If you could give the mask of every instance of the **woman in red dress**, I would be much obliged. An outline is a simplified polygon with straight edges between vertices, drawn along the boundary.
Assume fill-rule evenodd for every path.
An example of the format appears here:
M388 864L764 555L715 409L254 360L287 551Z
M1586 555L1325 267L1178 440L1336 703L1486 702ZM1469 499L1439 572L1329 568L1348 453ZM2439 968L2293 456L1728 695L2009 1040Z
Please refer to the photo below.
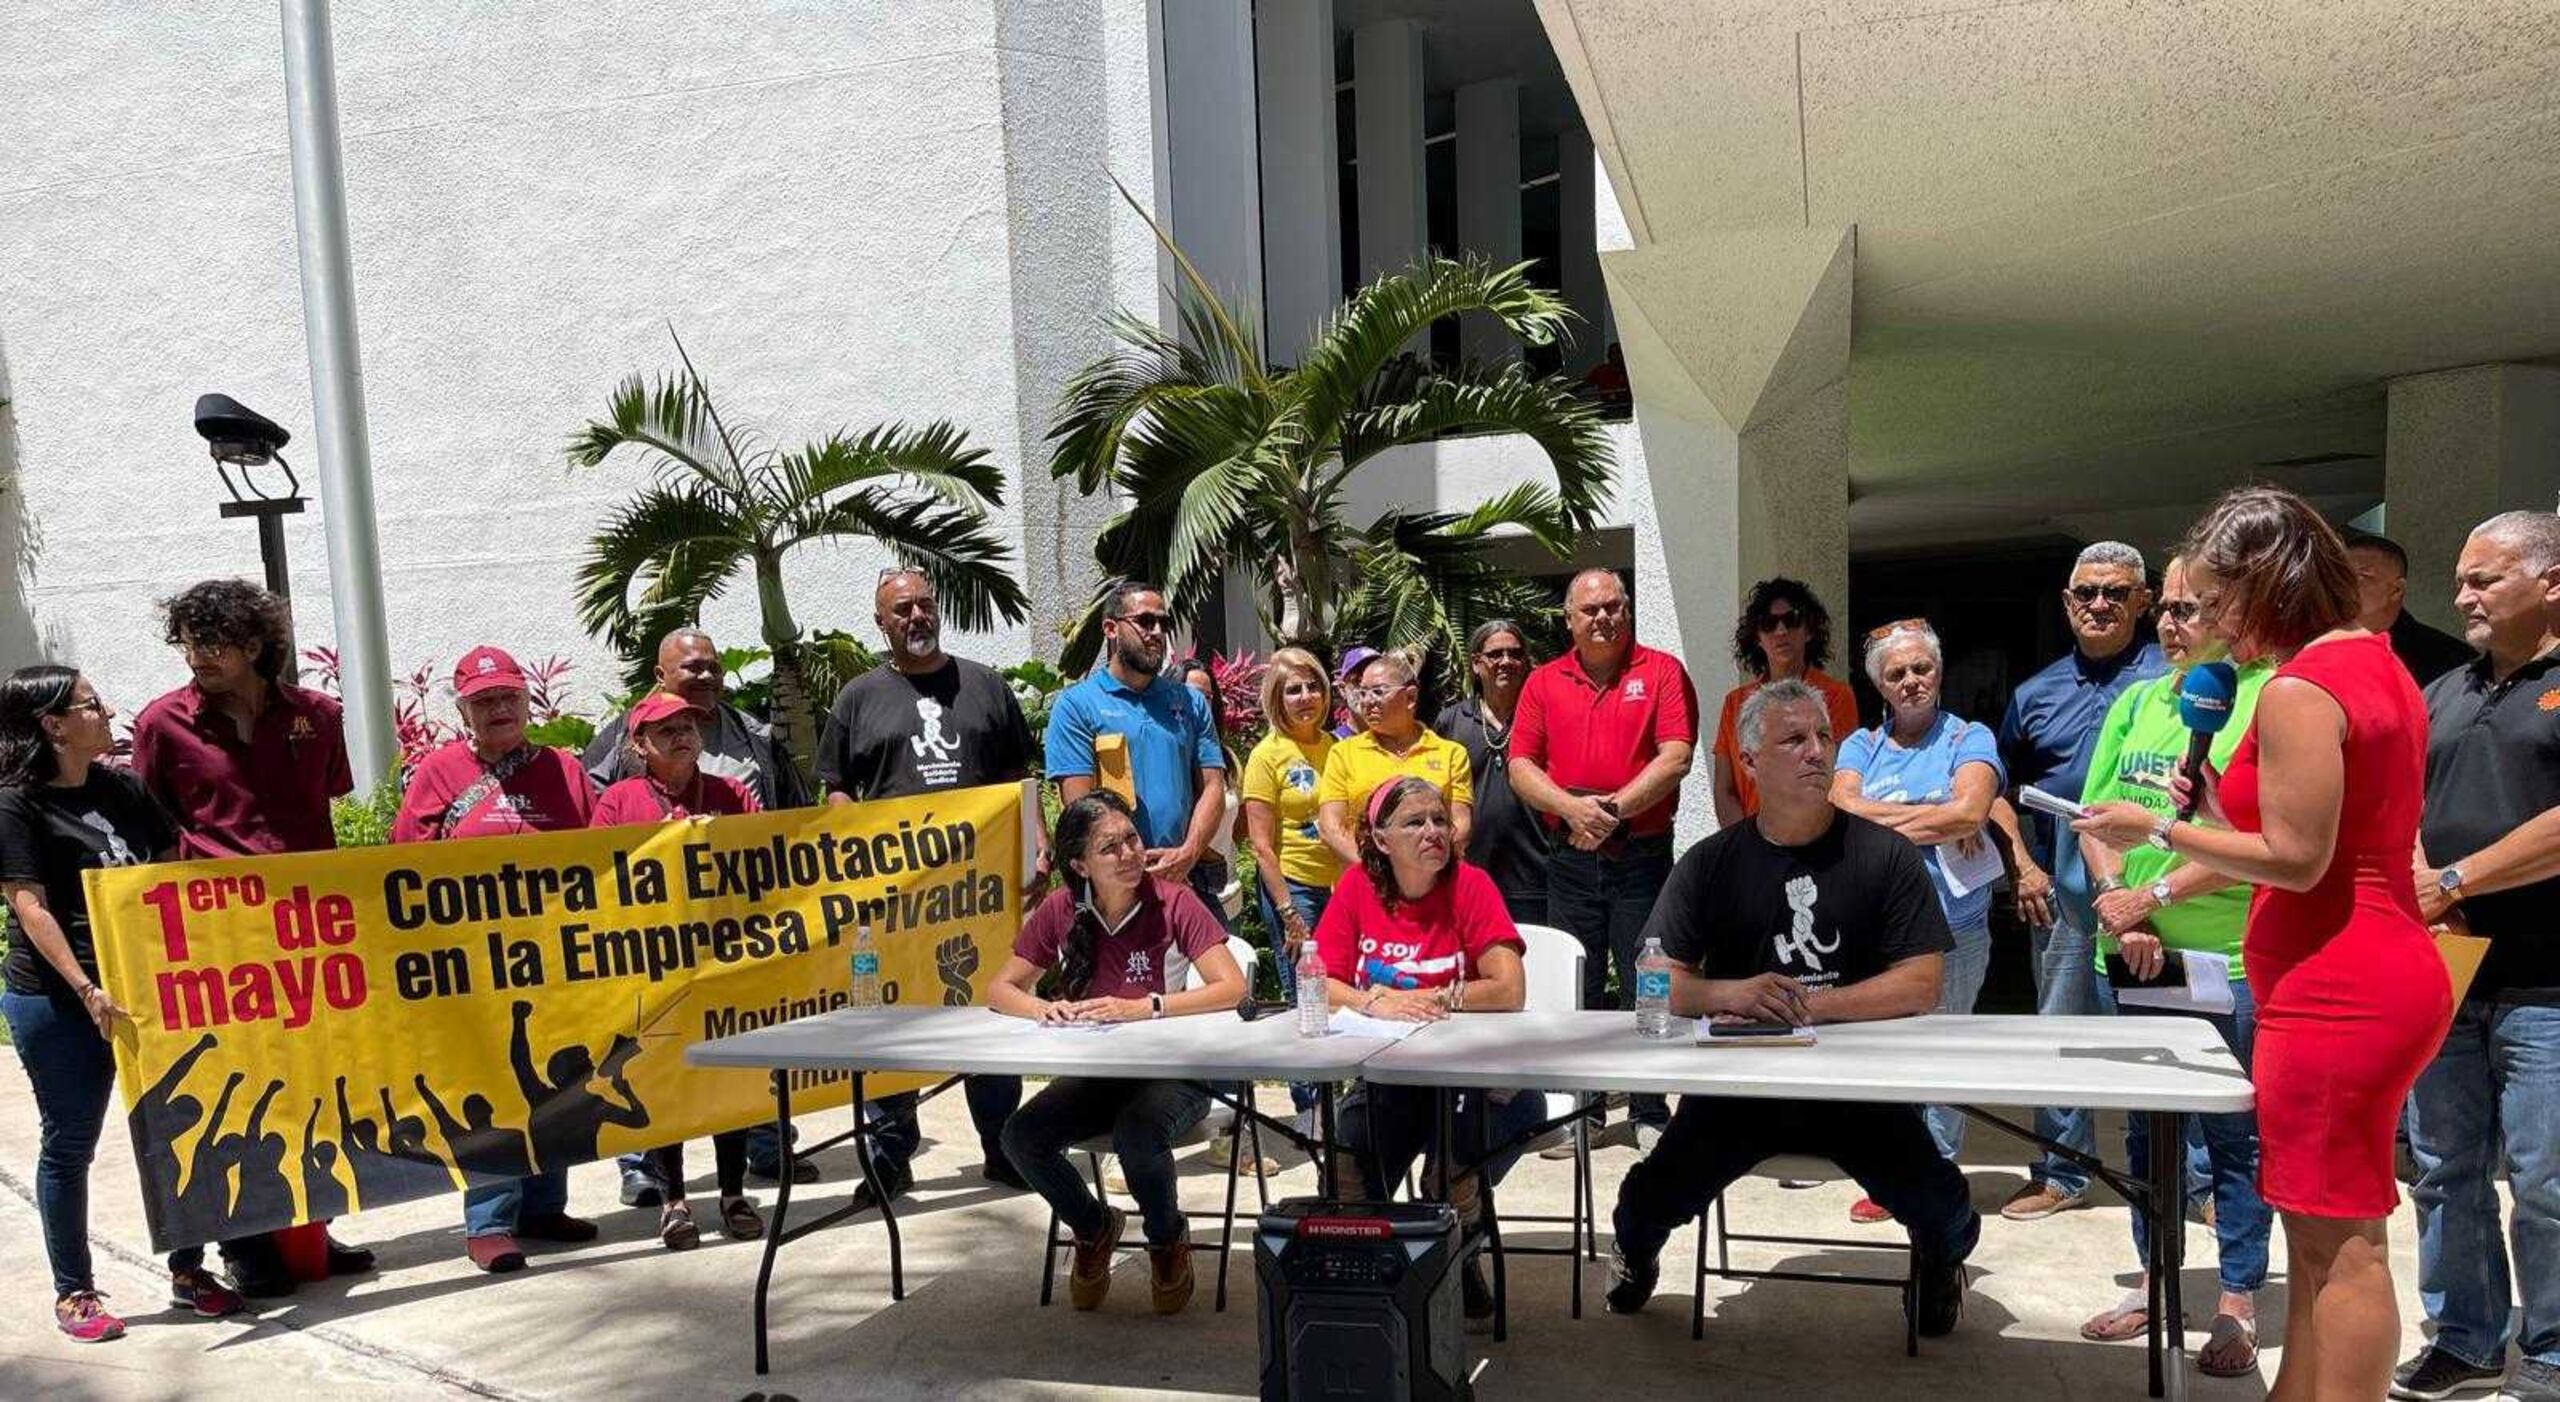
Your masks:
M2388 1388L2399 1331L2384 1225L2398 1198L2393 1177L2393 1127L2414 1080L2436 1052L2452 1014L2446 970L2419 918L2411 868L2422 795L2427 718L2417 689L2383 637L2356 627L2356 582L2339 537L2299 496L2256 486L2228 493L2197 528L2185 554L2209 625L2229 641L2235 661L2269 658L2280 664L2226 773L2206 780L2203 823L2160 819L2133 803L2099 804L2074 826L2122 850L2149 841L2256 887L2243 948L2259 1016L2253 1072L2262 1142L2261 1195L2283 1215L2289 1259L2286 1346L2271 1398L2377 1398Z

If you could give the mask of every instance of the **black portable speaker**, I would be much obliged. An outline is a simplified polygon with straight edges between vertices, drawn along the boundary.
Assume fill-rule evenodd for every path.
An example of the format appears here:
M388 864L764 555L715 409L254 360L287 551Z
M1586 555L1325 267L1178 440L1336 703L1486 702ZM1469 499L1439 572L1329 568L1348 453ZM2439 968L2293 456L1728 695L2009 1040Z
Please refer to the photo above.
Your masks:
M1374 1402L1436 1402L1470 1397L1459 1270L1462 1237L1456 1212L1445 1204L1343 1202L1298 1197L1275 1204L1260 1217L1256 1237L1262 1398Z

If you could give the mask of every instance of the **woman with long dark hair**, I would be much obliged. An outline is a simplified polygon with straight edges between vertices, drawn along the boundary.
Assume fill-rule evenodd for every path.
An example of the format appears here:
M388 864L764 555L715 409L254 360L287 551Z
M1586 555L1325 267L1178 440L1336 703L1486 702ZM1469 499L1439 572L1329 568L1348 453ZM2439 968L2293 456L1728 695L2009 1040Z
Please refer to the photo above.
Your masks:
M1067 805L1057 821L1050 850L1060 882L1026 921L1009 958L988 989L987 1004L996 1011L1053 1025L1119 1023L1232 1009L1249 993L1240 967L1225 946L1225 931L1189 887L1149 876L1133 811L1116 794L1100 789ZM1107 1133L1142 1216L1149 1248L1153 1308L1160 1313L1180 1312L1193 1290L1187 1221L1179 1205L1171 1144L1204 1117L1209 1092L1198 1080L1060 1077L1022 1105L1006 1123L1001 1139L1007 1156L1075 1236L1069 1298L1077 1310L1097 1309L1107 1295L1114 1253L1125 1226L1125 1213L1096 1199L1067 1157L1070 1147ZM1165 988L1166 957L1177 949L1201 977L1201 987L1178 991ZM1054 996L1036 990L1054 972Z
M1755 584L1746 599L1733 637L1732 656L1746 678L1724 696L1713 746L1713 796L1719 827L1730 826L1757 811L1757 796L1750 777L1742 765L1735 724L1744 700L1770 681L1801 679L1823 696L1836 740L1844 740L1860 728L1853 689L1822 671L1830 655L1832 620L1827 610L1804 582L1777 576Z
M2255 887L2242 946L2257 1014L2252 1070L2261 1140L2260 1193L2283 1216L2290 1263L2285 1349L2272 1398L2380 1397L2389 1386L2399 1331L2384 1222L2395 1205L2393 1131L2411 1087L2442 1041L2452 1013L2448 974L2420 919L2412 871L2423 790L2427 719L2417 688L2384 637L2357 626L2356 578L2338 534L2298 495L2255 486L2226 494L2197 528L2183 555L2206 624L2227 642L2235 662L2274 661L2249 731L2218 780L2208 771L2196 822L2124 801L2095 804L2073 826L2120 852L2148 844Z
M73 1341L98 1342L121 1337L125 1324L104 1307L94 1281L87 1223L88 1171L108 1108L115 1072L110 1036L126 1015L100 985L82 873L166 857L178 840L175 825L131 775L99 763L113 748L112 711L85 678L69 667L38 665L19 669L0 683L0 896L5 896L8 939L0 1013L33 1087L41 1127L34 1193L54 1282L56 1326ZM203 1267L201 1246L169 1254L172 1302L207 1318L241 1310L241 1296Z
M1524 943L1491 876L1460 858L1446 796L1428 779L1404 775L1382 783L1366 798L1356 835L1360 863L1345 873L1314 935L1327 972L1329 1004L1396 1021L1433 1022L1459 1011L1510 1012L1525 1004ZM1436 1088L1361 1084L1342 1106L1337 1182L1361 1182L1372 1199L1382 1201L1429 1141L1439 1093ZM1471 1228L1482 1207L1478 1181L1497 1185L1519 1154L1515 1146L1488 1157L1483 1146L1503 1146L1541 1118L1544 1100L1533 1093L1458 1092L1453 1113L1454 1163L1447 1167L1450 1200ZM1471 1328L1490 1323L1494 1301L1473 1256L1463 1275L1464 1308Z

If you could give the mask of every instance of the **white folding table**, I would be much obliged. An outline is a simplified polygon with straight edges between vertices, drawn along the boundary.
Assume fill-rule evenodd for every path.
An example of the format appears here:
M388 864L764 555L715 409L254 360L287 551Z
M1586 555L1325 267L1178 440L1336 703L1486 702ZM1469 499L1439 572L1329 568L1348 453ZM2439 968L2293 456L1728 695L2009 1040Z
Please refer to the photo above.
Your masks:
M866 1075L892 1071L1246 1082L1261 1080L1314 1081L1319 1089L1317 1164L1321 1181L1330 1189L1334 1113L1333 1082L1352 1078L1387 1041L1356 1036L1298 1037L1293 1014L1267 1015L1252 1021L1227 1013L1200 1014L1091 1029L1046 1027L979 1007L881 1008L842 1010L693 1045L686 1055L696 1067L754 1069L770 1073L784 1163L754 1298L756 1372L768 1372L767 1299L774 1264L782 1245L856 1214L850 1204L796 1226L786 1227L795 1153L791 1143L792 1092L851 1077L855 1127L845 1134L811 1146L811 1153L851 1139L866 1182L871 1182L890 1245L892 1298L903 1299L902 1259L896 1220L883 1184L871 1180L864 1115Z
M2130 1197L2148 1197L2152 1263L2149 1355L2152 1395L2183 1394L2182 1340L2163 1322L2179 1318L2184 1226L2179 1200L2183 1114L2247 1112L2255 1103L2248 1076L2210 1023L2193 1017L1933 1016L1821 1027L1814 1046L1700 1047L1683 1019L1676 1040L1642 1039L1625 1011L1459 1015L1369 1056L1359 1074L1370 1082L1453 1089L1518 1089L1960 1105L1975 1119L2073 1158ZM2137 1177L2053 1143L1981 1107L2115 1109L2150 1117L2150 1162Z

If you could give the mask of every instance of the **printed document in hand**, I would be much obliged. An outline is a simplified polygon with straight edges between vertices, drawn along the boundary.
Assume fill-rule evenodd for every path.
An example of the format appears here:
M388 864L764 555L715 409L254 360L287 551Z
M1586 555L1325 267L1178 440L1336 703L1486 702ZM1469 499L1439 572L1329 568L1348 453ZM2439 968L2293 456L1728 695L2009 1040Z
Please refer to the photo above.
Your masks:
M1961 843L1956 840L1935 845L1940 872L1952 897L1960 898L1994 884L2006 875L1998 846L1984 831L1974 836L1975 852L1969 857L1960 852Z
M2149 987L2116 988L2113 995L2120 1004L2203 1014L2224 1015L2233 1012L2235 1004L2230 985L2230 959L2224 955L2199 951L2173 950L2167 952L2182 960L2184 975L2183 985L2167 984Z
M1391 1041L1400 1041L1427 1024L1378 1018L1347 1008L1336 1008L1331 1014L1328 1027L1332 1034L1373 1038Z

